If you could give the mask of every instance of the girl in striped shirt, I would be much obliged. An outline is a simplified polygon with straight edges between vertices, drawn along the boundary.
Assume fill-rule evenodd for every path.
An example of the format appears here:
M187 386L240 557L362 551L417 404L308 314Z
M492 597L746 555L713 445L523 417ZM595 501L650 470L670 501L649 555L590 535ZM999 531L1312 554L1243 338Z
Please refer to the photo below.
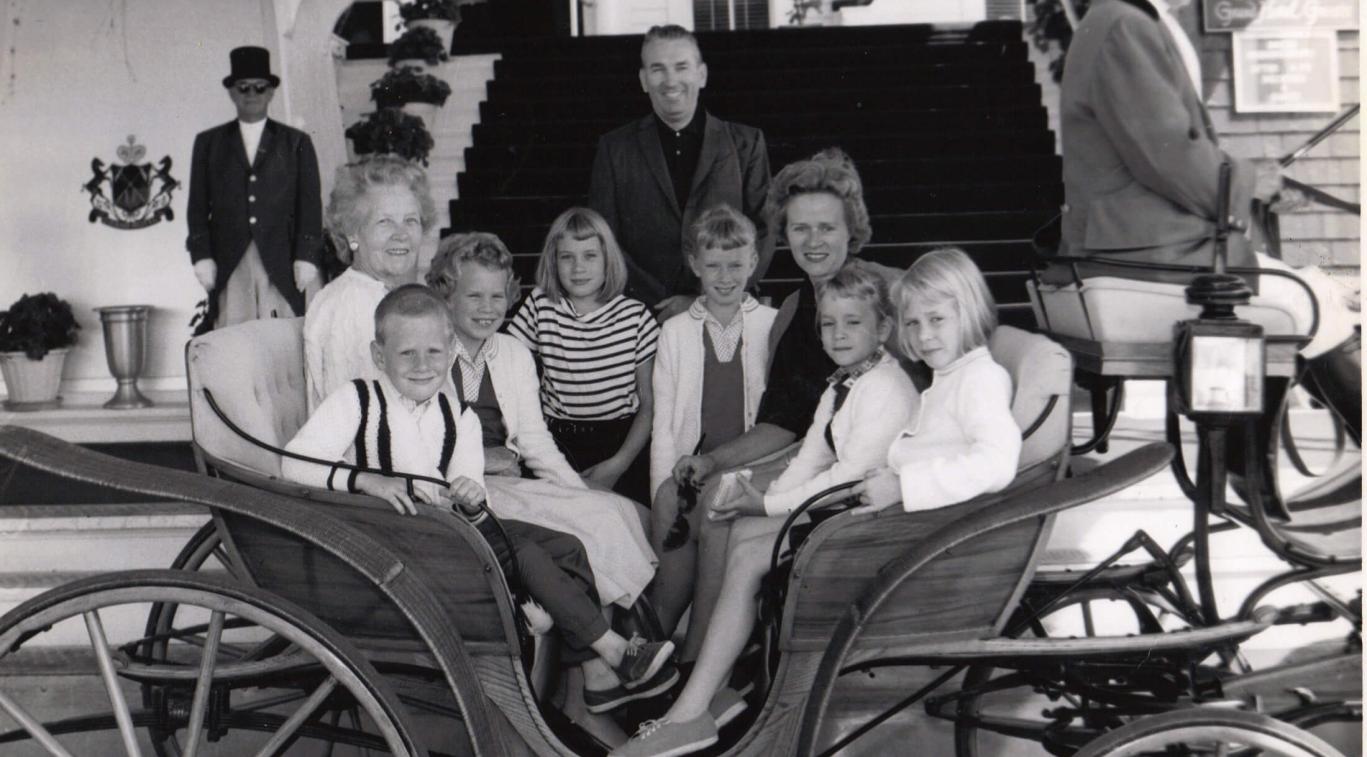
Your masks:
M589 482L611 489L640 502L649 502L647 449L652 423L652 370L659 328L647 305L623 294L627 277L626 262L608 225L597 212L576 206L559 215L548 232L536 274L537 284L509 323L509 332L533 351L542 370L541 399L551 433L573 467Z

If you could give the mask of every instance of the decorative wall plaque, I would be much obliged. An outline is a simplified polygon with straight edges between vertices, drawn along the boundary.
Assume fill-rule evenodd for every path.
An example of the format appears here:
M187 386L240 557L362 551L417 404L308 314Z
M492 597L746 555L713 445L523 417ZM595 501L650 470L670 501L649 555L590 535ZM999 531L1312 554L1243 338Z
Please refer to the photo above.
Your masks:
M156 168L149 162L143 162L146 152L145 146L137 144L135 136L129 134L126 144L117 147L116 154L119 162L111 163L108 167L98 158L93 159L91 165L94 176L82 188L91 195L92 209L89 216L90 223L101 222L116 229L139 229L153 225L161 220L172 220L174 215L170 206L172 192L180 183L170 176L172 161L169 155L162 158Z

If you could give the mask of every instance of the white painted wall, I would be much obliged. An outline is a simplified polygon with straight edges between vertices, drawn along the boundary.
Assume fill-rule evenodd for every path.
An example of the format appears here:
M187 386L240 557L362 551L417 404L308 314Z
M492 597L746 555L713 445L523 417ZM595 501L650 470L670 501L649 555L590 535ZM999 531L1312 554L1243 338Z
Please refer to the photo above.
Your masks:
M184 376L182 351L193 306L205 294L194 278L185 246L185 185L173 194L174 221L131 232L86 222L91 205L81 186L91 178L91 159L116 160L115 150L131 133L147 148L147 161L171 155L173 177L188 185L192 141L196 132L235 116L220 81L228 69L228 51L238 44L262 44L266 35L258 2L206 3L193 0L141 0L131 3L7 2L0 28L0 142L6 146L0 162L0 309L25 292L52 290L71 302L84 329L66 367L66 389L110 387L100 327L92 307L143 302L157 307L150 323L152 348L146 372L153 387L166 378Z

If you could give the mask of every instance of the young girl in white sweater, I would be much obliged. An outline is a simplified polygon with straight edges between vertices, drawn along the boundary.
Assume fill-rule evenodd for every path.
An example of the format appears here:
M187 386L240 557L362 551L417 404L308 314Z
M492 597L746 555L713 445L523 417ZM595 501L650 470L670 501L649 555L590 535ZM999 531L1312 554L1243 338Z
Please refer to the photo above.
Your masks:
M878 510L897 503L907 512L948 506L1006 487L1015 476L1021 449L1021 432L1011 412L1012 387L1009 373L993 360L986 345L997 324L995 304L980 271L963 250L943 247L918 259L894 286L893 295L902 316L898 330L900 346L912 357L927 364L934 372L933 384L922 395L919 415L889 446L885 468L872 472L856 490L866 510Z
M723 686L753 629L760 581L768 568L771 551L786 515L812 495L837 484L861 480L867 472L883 465L890 442L915 416L919 396L910 379L883 345L893 330L893 312L884 278L857 259L847 264L818 290L818 323L823 349L838 366L819 402L813 421L791 463L763 494L740 475L732 497L719 493L708 517L736 520L731 531L724 578L693 673L666 716L646 727L613 755L682 754L707 747L717 741L717 728L740 713L745 706L737 693Z

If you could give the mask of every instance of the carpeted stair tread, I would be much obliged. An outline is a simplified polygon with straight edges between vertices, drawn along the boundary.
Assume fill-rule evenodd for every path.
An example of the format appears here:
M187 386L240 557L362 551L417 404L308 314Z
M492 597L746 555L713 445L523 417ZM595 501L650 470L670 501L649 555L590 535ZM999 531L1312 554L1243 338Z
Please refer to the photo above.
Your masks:
M806 157L822 149L837 144L857 161L866 156L897 154L952 156L974 156L1053 155L1055 142L1048 132L1036 130L1002 130L983 132L942 132L863 137L832 134L788 139L766 139L771 164L783 165L792 160ZM580 142L550 144L479 146L467 148L464 155L466 170L477 172L514 170L520 167L545 165L590 166L596 150L596 144Z
M958 211L968 207L980 212L1023 210L1046 210L1053 212L1062 200L1062 185L1045 186L1028 182L1014 183L953 185L890 188L875 196L867 197L867 204L871 214L876 216L908 211L925 213ZM567 207L586 202L585 194L567 194L562 195L465 198L454 200L449 205L452 228L467 231L480 227L523 223L529 219L552 218Z
M748 70L719 72L709 76L707 91L711 93L742 91L798 85L809 87L831 87L855 85L870 81L895 81L901 84L923 84L1034 83L1034 69L1027 61L989 60L951 63L910 62L898 65L836 68L815 70L776 66L762 66ZM488 93L491 98L534 95L545 92L598 97L608 93L635 92L639 84L637 70L627 70L592 75L545 73L538 78L497 78L489 84ZM504 60L494 62L496 76L506 68Z
M997 183L1021 176L1057 175L1060 161L1054 156L1021 156L1017 157L976 158L964 157L894 161L862 160L857 164L867 192L890 186L944 184ZM587 166L560 167L528 166L514 172L479 173L466 171L458 177L460 196L522 193L526 192L565 194L586 188Z
M910 133L930 133L951 130L998 130L1016 128L1047 128L1047 110L1040 104L990 111L984 110L915 108L914 102L901 109L882 112L817 113L801 111L779 111L753 114L743 119L732 113L714 112L720 117L739 121L762 129L778 138L788 135L844 133L864 135ZM599 136L624 124L624 119L558 119L552 122L521 119L496 118L473 125L474 145L580 141L596 142Z
M939 86L921 85L831 90L811 89L773 90L721 93L710 92L702 99L707 108L732 114L736 118L777 110L795 102L802 102L812 109L838 112L865 111L881 113L914 103L923 108L936 109L952 108L978 111L1038 105L1040 98L1038 84L1011 86L961 85ZM487 100L480 105L481 118L521 119L538 118L557 119L571 116L586 119L609 118L619 121L629 120L640 113L640 101L638 95L589 97L569 95L552 97L500 98Z

